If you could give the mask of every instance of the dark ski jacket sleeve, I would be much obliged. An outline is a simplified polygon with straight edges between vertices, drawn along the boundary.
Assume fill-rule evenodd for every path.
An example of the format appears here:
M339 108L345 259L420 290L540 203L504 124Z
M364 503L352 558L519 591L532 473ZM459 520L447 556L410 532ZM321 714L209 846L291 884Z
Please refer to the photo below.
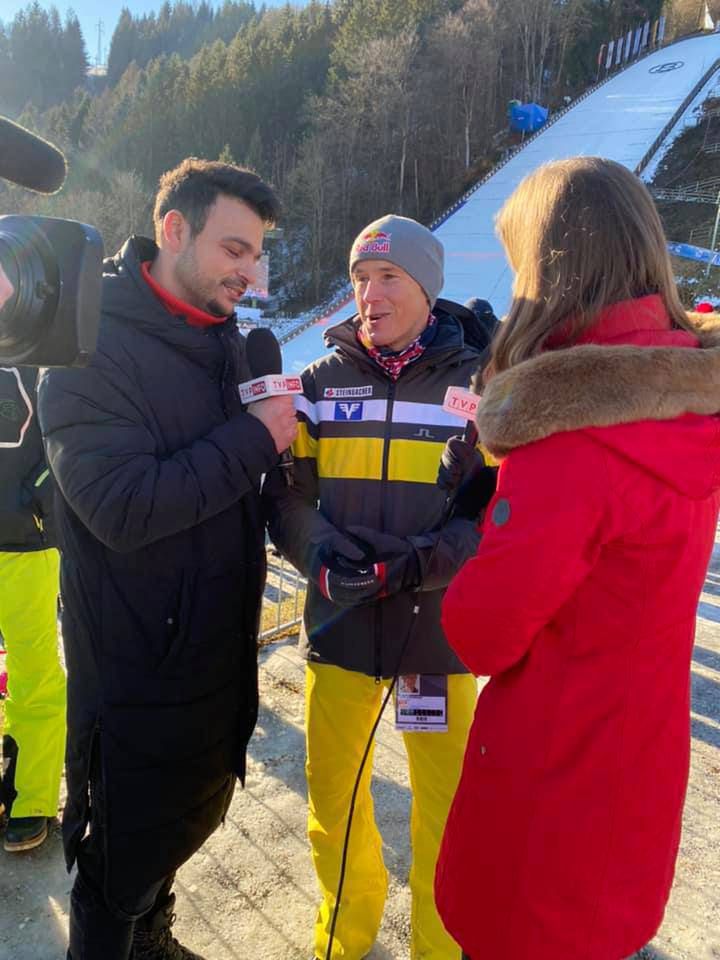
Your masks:
M304 576L309 577L313 555L322 543L340 532L318 509L319 488L315 457L295 455L293 465L293 487L287 487L281 470L277 468L268 474L263 489L263 503L270 537L276 547Z
M88 530L111 550L129 552L191 527L224 510L253 489L257 489L261 475L276 463L277 457L271 435L256 417L241 411L186 447L164 457L149 423L150 411L142 407L143 401L130 377L107 356L97 353L88 369L46 371L39 388L39 410L49 464L64 498ZM192 402L178 396L178 403Z
M458 517L450 520L439 529L412 536L407 538L414 547L420 563L422 591L431 591L446 588L465 562L476 554L480 540L477 524L470 520Z

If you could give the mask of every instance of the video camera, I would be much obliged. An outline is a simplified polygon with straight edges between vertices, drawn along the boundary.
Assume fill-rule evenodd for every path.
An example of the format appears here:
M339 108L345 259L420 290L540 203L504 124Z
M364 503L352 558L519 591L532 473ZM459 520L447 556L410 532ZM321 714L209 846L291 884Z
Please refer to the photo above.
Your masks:
M65 366L85 363L95 347L99 322L103 250L102 238L94 227L74 221L46 217L0 216L0 268L4 275L5 289L13 288L7 298L0 302L0 365ZM8 120L0 117L0 177L37 192L52 193L61 187L66 174L65 157L55 147Z

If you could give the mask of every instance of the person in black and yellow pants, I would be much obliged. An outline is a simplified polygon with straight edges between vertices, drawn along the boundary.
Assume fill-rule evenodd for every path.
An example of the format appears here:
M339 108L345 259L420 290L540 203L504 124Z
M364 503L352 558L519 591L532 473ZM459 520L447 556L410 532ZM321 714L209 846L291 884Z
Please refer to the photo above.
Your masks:
M65 675L59 660L57 626L59 563L52 522L52 482L46 465L35 410L36 369L0 368L0 626L7 654L8 688L3 736L3 761L0 800L8 819L4 840L5 851L18 852L39 846L47 837L48 819L57 815L65 745Z
M448 438L462 431L462 420L442 410L447 386L467 387L489 339L472 310L438 297L443 281L443 247L430 231L412 219L390 215L367 226L352 245L349 268L359 314L327 330L326 342L335 349L303 371L304 395L298 399L299 434L294 447L294 485L287 488L276 472L267 477L265 493L270 534L277 547L309 578L302 641L306 660L306 730L310 844L321 895L314 933L313 955L324 960L327 953L352 790L363 753L386 689L397 669L406 679L400 686L414 691L426 676L446 688L447 728L445 732L404 731L412 791L411 950L412 960L460 960L460 949L444 928L434 904L433 879L440 839L457 782L477 696L476 682L448 647L440 626L440 606L445 586L478 546L477 508L442 525L446 497L435 481ZM359 960L370 952L380 927L388 883L370 790L371 755L357 797L341 904L333 940L332 957ZM416 627L406 650L404 645L417 602L421 606ZM471 327L479 332L473 343L468 336Z

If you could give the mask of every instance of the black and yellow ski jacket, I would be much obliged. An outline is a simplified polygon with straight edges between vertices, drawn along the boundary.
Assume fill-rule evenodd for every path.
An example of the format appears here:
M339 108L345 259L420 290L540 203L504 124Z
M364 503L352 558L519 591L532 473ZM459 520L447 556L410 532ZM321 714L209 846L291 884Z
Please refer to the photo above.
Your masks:
M477 550L478 534L472 521L454 521L451 528L437 529L445 504L445 494L435 483L445 440L464 429L464 421L443 411L442 404L448 385L467 386L480 361L479 351L465 344L459 306L443 299L433 310L439 325L434 340L419 359L405 368L395 383L356 341L356 316L326 331L325 340L334 351L310 364L303 373L304 394L298 401L299 435L293 448L295 485L288 489L276 470L266 481L265 500L271 538L280 551L306 576L314 550L332 534L357 524L409 539L430 564L425 566L418 623L401 665L402 672L445 674L467 672L445 641L440 624L442 592L459 568ZM386 679L394 674L419 594L405 591L364 606L343 609L325 598L314 583L309 582L301 644L307 658Z

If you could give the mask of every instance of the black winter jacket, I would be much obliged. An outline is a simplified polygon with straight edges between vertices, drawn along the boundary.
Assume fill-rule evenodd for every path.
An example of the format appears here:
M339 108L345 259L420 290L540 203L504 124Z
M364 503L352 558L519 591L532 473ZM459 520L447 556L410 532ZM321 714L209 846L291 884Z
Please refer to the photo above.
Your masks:
M462 324L457 317L465 308L444 299L433 308L439 323L435 337L421 357L404 369L395 383L358 343L355 317L327 330L326 340L335 350L309 365L303 373L304 396L298 401L299 434L295 446L295 485L288 490L274 471L266 483L264 497L271 536L277 547L304 573L309 575L314 550L336 532L358 524L409 540L417 552L423 579L418 625L402 659L401 671L444 674L468 672L445 641L440 622L440 608L444 589L463 563L478 550L479 537L474 522L459 519L437 531L447 496L435 483L445 440L463 431L463 421L441 410L447 386L467 386L480 361L480 353L465 343ZM407 590L363 606L344 608L334 605L311 580L308 587L301 644L308 659L379 677L391 677L397 668L419 594Z
M40 430L36 415L36 394L37 372L36 368L0 368L0 552L32 552L55 546L52 510L53 494L53 482L46 465Z
M63 498L58 507L65 642L68 671L68 800L63 827L68 865L72 864L88 818L88 775L93 752L102 777L106 834L106 894L111 903L164 877L187 859L219 824L230 801L236 775L244 777L246 746L257 717L256 641L265 571L264 537L258 492L261 475L277 462L273 441L265 427L241 407L237 384L250 378L242 340L233 321L201 330L170 314L154 296L141 274L141 262L155 258L155 244L132 237L114 259L106 262L99 344L87 369L50 370L39 384L40 414L50 464Z

